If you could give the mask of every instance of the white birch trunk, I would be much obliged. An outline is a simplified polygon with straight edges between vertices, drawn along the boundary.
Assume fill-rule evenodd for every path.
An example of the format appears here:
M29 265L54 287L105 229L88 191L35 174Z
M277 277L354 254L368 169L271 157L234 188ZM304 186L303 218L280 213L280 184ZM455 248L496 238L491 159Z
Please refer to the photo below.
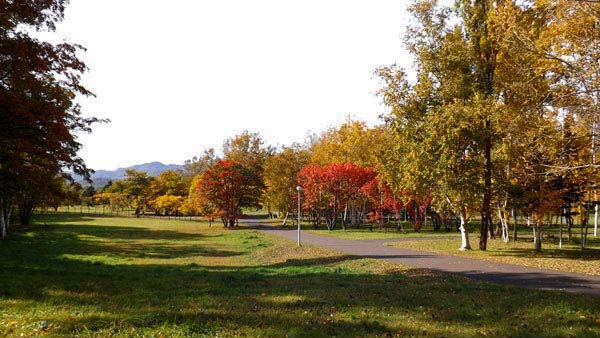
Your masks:
M2 239L6 238L10 226L11 212L11 208L3 203L0 212L2 220L2 226L1 224L2 229L0 231L0 235Z
M559 222L559 248L563 248L562 247L563 242L562 244L563 237L562 232L562 222L563 221Z
M398 209L397 216L398 226L398 230L399 228L404 235L405 231L403 227L402 221L401 220L400 209Z
M498 210L498 214L501 224L501 237L504 243L508 243L509 242L509 238L508 221L507 216L508 214L506 210L502 209L499 206Z
M471 248L469 240L469 236L467 227L466 226L466 216L464 212L461 212L460 215L460 228L459 228L461 232L461 246L459 250L470 250Z
M289 214L289 212L286 212L286 214L282 224L282 226L286 226L287 221Z

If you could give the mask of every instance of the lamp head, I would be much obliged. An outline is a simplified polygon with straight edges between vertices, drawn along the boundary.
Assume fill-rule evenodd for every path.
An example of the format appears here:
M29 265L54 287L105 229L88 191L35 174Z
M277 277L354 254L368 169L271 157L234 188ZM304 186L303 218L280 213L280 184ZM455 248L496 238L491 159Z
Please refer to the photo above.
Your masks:
M296 189L299 193L301 191L304 189L300 186L297 186Z

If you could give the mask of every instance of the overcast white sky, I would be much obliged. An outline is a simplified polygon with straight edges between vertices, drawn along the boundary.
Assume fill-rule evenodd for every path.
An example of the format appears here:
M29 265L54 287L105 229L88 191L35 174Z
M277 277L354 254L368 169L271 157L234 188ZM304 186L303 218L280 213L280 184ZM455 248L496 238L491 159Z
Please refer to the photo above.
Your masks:
M407 18L405 9L407 0L308 0L300 1L264 0L217 0L207 1L177 0L71 0L65 23L59 26L58 35L72 42L80 43L89 48L84 58L91 70L84 82L98 97L84 102L84 110L92 115L112 119L111 124L95 127L93 134L80 137L85 149L80 154L93 169L112 169L156 160L166 163L180 163L209 147L220 148L224 139L244 130L259 131L271 144L278 145L302 141L309 131L317 132L344 121L347 115L375 124L384 108L374 94L380 84L372 74L378 66L398 63L410 67L410 62L402 47L401 37Z

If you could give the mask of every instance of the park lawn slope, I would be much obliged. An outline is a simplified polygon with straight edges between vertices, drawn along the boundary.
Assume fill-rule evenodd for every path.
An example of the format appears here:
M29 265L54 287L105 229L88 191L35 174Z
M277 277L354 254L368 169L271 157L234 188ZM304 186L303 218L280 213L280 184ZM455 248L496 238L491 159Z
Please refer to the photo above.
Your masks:
M521 234L519 240L515 242L504 243L501 239L488 240L487 252L476 249L476 243L472 242L473 250L462 251L458 250L460 246L460 239L437 239L417 241L386 243L389 245L407 249L466 257L502 263L519 265L544 269L571 272L592 275L600 275L600 240L589 236L586 248L582 254L578 238L570 243L563 238L563 249L559 248L557 239L544 239L542 252L533 251L533 240L531 236L526 237Z
M77 215L57 215L47 218L38 218L36 225L13 234L0 245L3 260L0 274L0 336L13 337L201 337L228 336L315 337L323 336L354 337L413 336L451 337L514 336L531 337L600 336L600 298L499 286L476 282L460 277L442 275L377 260L362 259L311 246L297 248L293 242L249 229L228 230L198 222L126 218L88 218Z

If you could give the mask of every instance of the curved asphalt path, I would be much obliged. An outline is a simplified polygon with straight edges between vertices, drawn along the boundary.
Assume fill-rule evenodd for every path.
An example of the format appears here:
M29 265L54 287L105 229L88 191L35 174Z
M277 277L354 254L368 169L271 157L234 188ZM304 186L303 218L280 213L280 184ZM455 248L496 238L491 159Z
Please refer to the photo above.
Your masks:
M373 258L400 263L418 268L422 268L445 273L452 273L462 275L474 279L504 285L512 285L545 290L556 290L600 296L600 276L595 276L527 267L516 265L492 262L481 260L405 249L383 245L390 242L409 240L416 240L411 238L391 240L348 240L302 232L302 242L339 251L347 254L367 258ZM293 240L297 240L297 232L293 230L283 230L261 225L260 221L246 220L245 223L267 233Z

